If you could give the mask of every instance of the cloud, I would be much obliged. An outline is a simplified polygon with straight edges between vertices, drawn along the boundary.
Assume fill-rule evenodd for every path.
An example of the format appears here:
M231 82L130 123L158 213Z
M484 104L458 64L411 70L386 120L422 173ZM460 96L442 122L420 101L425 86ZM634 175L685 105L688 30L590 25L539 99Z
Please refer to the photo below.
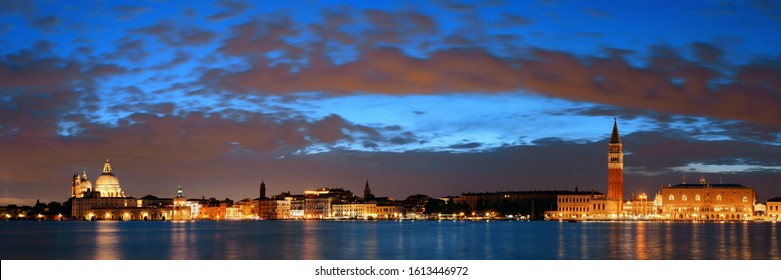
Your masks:
M163 20L153 25L135 29L129 30L129 33L134 34L142 34L154 36L164 43L175 46L187 46L208 44L216 37L216 33L201 28L196 26L181 27L172 21L167 20Z
M119 18L123 20L131 20L139 15L144 13L149 10L145 7L136 6L132 6L121 4L113 6L112 11L119 13Z
M526 17L509 13L501 13L500 18L498 25L502 27L508 27L525 26L534 23L534 21Z
M42 30L43 31L47 33L52 33L54 32L56 27L57 27L61 24L61 20L58 17L51 15L43 17L34 19L31 21L31 25Z
M226 54L236 56L244 56L255 57L264 55L269 52L276 50L282 50L289 56L296 58L303 51L299 48L286 42L286 38L295 37L299 35L299 31L295 28L295 23L286 17L274 17L264 21L252 20L242 24L231 26L231 32L234 36L229 39L218 49Z
M215 3L218 8L223 8L224 11L213 14L207 17L208 20L218 21L234 17L242 14L251 7L249 4L241 2L227 1L222 0Z

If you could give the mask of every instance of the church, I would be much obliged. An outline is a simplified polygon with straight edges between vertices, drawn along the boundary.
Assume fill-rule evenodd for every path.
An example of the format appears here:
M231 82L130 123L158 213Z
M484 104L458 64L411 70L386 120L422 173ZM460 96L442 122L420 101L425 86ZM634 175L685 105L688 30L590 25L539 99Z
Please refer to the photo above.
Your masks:
M112 197L123 198L125 195L121 188L118 178L112 173L111 164L107 158L103 168L103 172L96 180L94 188L87 177L86 171L82 171L81 176L77 173L73 175L72 182L72 193L71 197L75 198L94 197Z
M72 177L71 195L72 209L71 214L73 219L84 220L164 220L179 219L184 220L194 218L197 214L197 205L193 205L185 198L181 187L178 187L176 198L159 198L151 196L146 196L139 199L126 196L117 177L112 171L111 163L107 159L103 167L103 173L96 179L94 187L87 177L86 171L82 171L81 176L77 173Z

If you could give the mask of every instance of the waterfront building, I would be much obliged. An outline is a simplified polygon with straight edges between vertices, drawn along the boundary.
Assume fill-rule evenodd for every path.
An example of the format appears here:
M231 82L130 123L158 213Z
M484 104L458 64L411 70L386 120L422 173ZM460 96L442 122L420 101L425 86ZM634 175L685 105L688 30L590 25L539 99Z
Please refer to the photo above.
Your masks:
M543 190L537 190L535 191L515 191L497 192L475 193L463 193L459 196L451 198L452 203L465 205L469 208L469 212L475 212L475 214L489 212L498 212L508 215L530 215L530 219L544 219L546 211L557 211L557 199L558 195L567 194L574 194L579 193L571 191ZM584 192L583 194L589 194Z
M258 215L259 219L266 220L274 220L291 219L291 205L294 198L291 196L287 196L285 197L276 197L278 198L259 200L258 203ZM303 215L303 211L301 214Z
M617 200L608 199L606 195L596 192L576 192L572 194L562 194L557 196L557 211L549 211L546 215L546 219L565 219L569 220L573 219L582 220L600 220L617 219L621 211L619 210L620 204Z
M662 218L668 220L701 221L740 221L753 220L754 212L753 206L756 202L756 195L754 189L740 184L711 184L702 177L697 184L680 184L661 187L662 207Z
M651 218L654 213L653 208L654 200L648 200L648 196L644 193L640 193L640 194L636 196L633 194L631 199L624 202L622 210L623 214L624 214L635 219L646 219Z
M402 218L404 214L404 209L403 205L398 204L394 205L379 205L379 203L376 207L376 218L383 220L393 220Z
M766 201L766 214L769 220L777 221L781 220L781 197L775 197Z
M334 215L332 216L336 219L359 219L363 220L370 219L377 219L377 205L374 203L339 203L332 205Z
M334 214L332 205L336 203L349 203L357 201L357 197L350 191L339 188L322 188L312 191L304 191L303 218L308 219L330 219L334 218Z
M188 220L193 218L192 204L189 203L183 193L183 190L181 186L178 186L177 192L177 196L172 199L172 220Z

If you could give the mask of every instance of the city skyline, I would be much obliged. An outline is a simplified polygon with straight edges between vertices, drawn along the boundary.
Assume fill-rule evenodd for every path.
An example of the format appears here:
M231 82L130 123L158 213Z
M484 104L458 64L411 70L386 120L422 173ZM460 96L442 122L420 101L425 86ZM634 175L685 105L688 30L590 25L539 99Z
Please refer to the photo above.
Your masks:
M673 12L662 3L496 2L401 2L393 3L335 2L249 3L229 1L148 3L36 2L0 3L0 165L0 205L67 199L70 173L86 171L92 181L100 174L102 160L109 157L129 196L163 195L182 185L191 196L241 199L256 196L259 182L266 181L268 195L326 187L360 190L368 178L376 195L400 198L420 192L436 197L459 193L551 189L607 190L605 158L613 118L617 118L625 150L623 196L644 192L650 195L665 185L705 178L755 187L759 202L781 194L775 183L781 178L781 77L779 4L771 2L684 2Z

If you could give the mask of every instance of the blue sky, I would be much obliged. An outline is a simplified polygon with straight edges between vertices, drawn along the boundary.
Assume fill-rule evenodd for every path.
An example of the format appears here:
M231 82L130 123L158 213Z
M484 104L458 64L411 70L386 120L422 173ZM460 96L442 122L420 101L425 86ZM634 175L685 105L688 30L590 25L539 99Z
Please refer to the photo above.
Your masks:
M755 185L762 199L781 194L774 186L781 168L781 51L781 5L771 1L682 1L673 7L657 1L497 1L475 2L427 1L288 1L284 2L188 1L34 1L0 3L0 135L4 157L0 161L0 203L66 199L70 174L82 170L96 178L106 156L111 159L127 193L138 197L148 194L165 196L181 184L195 196L253 197L260 179L266 180L272 193L290 190L295 192L325 186L359 189L368 178L378 194L402 198L419 191L438 196L478 191L593 188L604 192L606 182L604 156L613 118L617 118L627 154L626 192L655 192L659 186L681 181L682 173Z

